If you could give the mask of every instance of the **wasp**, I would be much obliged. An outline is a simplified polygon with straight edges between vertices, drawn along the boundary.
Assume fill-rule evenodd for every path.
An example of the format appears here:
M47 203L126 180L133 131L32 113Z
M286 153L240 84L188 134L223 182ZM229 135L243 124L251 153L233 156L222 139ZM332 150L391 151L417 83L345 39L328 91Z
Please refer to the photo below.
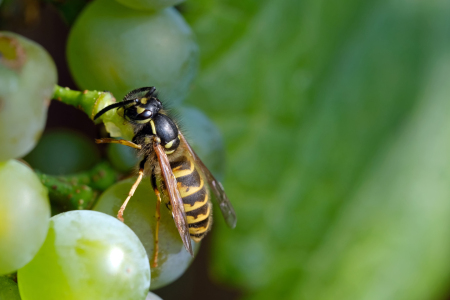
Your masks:
M227 196L221 183L217 181L189 144L175 122L167 113L158 97L155 87L143 87L132 91L126 95L122 101L108 106L97 113L94 118L95 120L111 109L117 109L117 113L133 126L134 136L131 141L120 139L105 138L96 140L97 143L119 143L137 149L139 155L142 159L139 165L138 177L119 211L117 217L123 222L123 212L145 174L150 176L153 189L157 197L156 210L156 220L153 262L153 266L157 266L158 244L158 235L160 216L160 204L163 200L165 204L171 211L174 221L186 250L193 256L192 240L199 243L210 229L212 224L212 207L210 193L205 180L213 192L228 226L234 229L237 220L235 212Z

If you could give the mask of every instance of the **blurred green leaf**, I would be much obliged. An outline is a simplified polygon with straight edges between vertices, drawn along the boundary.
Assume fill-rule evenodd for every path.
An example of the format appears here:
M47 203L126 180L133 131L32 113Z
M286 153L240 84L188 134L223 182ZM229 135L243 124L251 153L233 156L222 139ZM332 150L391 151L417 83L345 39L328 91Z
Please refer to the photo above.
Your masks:
M189 101L206 111L224 133L228 159L225 186L239 216L236 230L228 230L216 213L213 264L216 275L248 292L248 299L439 299L445 294L450 272L450 183L450 87L447 83L450 73L450 3L445 1L294 1L212 1L203 7L203 0L185 2L182 8L197 35L202 53L202 67Z

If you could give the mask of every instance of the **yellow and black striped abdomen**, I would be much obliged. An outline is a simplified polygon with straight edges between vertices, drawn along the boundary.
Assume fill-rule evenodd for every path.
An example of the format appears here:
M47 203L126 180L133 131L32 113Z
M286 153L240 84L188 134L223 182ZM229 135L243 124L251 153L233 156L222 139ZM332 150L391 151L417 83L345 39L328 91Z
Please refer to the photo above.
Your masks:
M210 201L210 197L207 185L195 165L191 157L183 156L178 160L170 163L171 165L172 171L176 178L177 182L177 186L183 201L189 227L190 236L195 242L199 242L206 234L209 230L212 224L212 206Z

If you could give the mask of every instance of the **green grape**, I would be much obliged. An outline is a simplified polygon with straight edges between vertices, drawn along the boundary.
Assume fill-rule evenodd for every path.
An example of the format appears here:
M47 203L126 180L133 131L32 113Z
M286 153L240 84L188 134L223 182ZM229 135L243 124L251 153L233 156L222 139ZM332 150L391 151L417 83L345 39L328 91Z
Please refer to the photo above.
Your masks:
M156 86L162 99L169 99L174 102L180 102L186 95L190 84L196 73L198 62L198 48L191 30L180 14L173 8L169 8L156 12L137 11L110 0L96 0L85 8L73 27L69 37L67 53L70 70L79 87L86 89L97 89L111 91L116 98L120 99L127 93L136 88L146 86Z
M35 169L47 174L56 175L72 174L89 169L99 161L100 155L93 141L82 134L68 129L58 129L44 134L37 145L24 159Z
M159 245L158 266L152 269L152 281L151 290L156 289L171 283L183 274L193 259L184 247L171 215L171 213L164 204L161 204L160 212L161 216L159 234ZM156 198L148 178L144 178L131 199L125 211L124 216L125 224L129 226L136 234L140 239L146 250L150 261L153 257ZM94 210L103 212L115 217L119 209L126 197L135 179L131 178L120 182L112 186L102 194L94 208ZM199 244L193 242L194 252L198 250Z
M108 144L107 151L107 156L113 167L122 172L128 172L132 170L136 166L138 162L136 150L132 148L119 144Z
M0 276L0 300L21 300L18 288L17 283L13 281L13 280L6 276Z
M11 32L0 32L0 149L0 162L13 158L21 157L28 153L36 144L44 128L49 104L57 78L56 68L50 56L41 46L25 38Z
M48 230L50 214L50 208L47 191L43 186L33 171L28 167L22 163L14 160L10 160L5 162L0 162L0 209L1 213L0 222L0 274L7 274L15 271L29 262L35 255L43 243Z
M115 0L118 2L128 7L139 10L160 10L165 8L168 7L176 5L184 1L185 0Z
M150 269L146 252L136 235L125 225L118 220L102 213L91 211L70 211L51 218L49 232L41 249L31 262L18 271L19 290L23 300L59 300L63 299L128 300L145 300L150 284Z

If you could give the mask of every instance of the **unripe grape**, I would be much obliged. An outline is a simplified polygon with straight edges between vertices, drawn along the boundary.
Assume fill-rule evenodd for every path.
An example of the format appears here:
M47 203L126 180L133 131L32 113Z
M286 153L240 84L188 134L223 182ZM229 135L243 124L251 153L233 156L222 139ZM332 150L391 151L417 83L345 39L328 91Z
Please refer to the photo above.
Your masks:
M28 153L36 144L44 128L49 104L57 78L55 65L48 53L39 45L32 41L13 33L7 32L0 32L0 148L0 161L21 157Z
M128 227L118 220L102 213L91 211L71 211L51 217L49 233L41 249L31 262L18 271L19 290L23 300L50 300L73 299L118 300L145 300L150 284L150 268L145 250L138 238Z
M152 282L151 289L153 290L171 283L183 274L193 259L185 249L175 225L171 213L162 202L160 209L161 214L159 233L159 246L158 267L152 269ZM153 258L155 219L156 197L151 186L149 178L144 178L128 204L124 214L124 221L136 234L140 239L146 250L149 260ZM116 216L119 209L126 197L136 178L132 178L120 182L112 186L102 194L93 210L101 211L112 216ZM192 242L195 252L197 251L199 244Z
M139 10L160 10L165 8L168 7L176 5L184 1L185 0L115 0L118 2L128 7Z
M35 169L47 174L56 175L72 174L86 170L95 165L99 160L100 156L97 148L94 143L94 140L89 138L78 132L66 129L59 129L44 133L38 144L24 159Z
M69 65L72 75L81 89L95 89L111 91L117 99L122 99L124 95L135 88L147 86L156 86L162 99L169 99L173 102L180 102L186 95L190 84L196 72L198 61L198 48L191 30L180 14L174 8L169 8L155 12L138 11L124 6L112 0L96 0L85 8L73 27L69 37L67 52Z
M136 166L138 162L136 150L127 146L119 144L108 144L107 152L107 156L113 167L122 172L130 172Z
M10 160L5 162L0 162L0 210L1 214L0 221L0 275L13 272L27 264L36 254L44 241L48 230L50 214L50 208L47 190L41 183L33 171L28 167L22 163L14 160Z

